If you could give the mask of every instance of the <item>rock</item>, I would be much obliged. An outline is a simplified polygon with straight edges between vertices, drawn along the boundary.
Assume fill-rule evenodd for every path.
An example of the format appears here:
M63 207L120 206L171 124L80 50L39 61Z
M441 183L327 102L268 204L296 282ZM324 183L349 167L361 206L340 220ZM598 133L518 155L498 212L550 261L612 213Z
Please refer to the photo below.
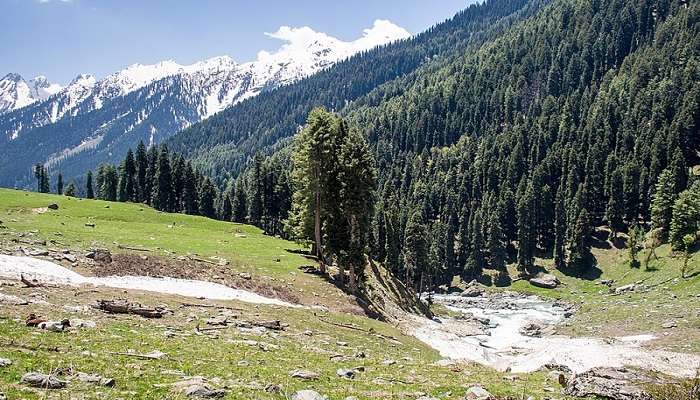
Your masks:
M614 294L618 295L621 294L628 292L634 291L635 289L635 284L627 284L629 285L624 285L614 289Z
M558 370L552 370L554 371L550 371L547 375L548 379L554 382L558 382L561 386L565 387L567 382L566 381L566 377L564 373Z
M484 292L484 291L481 287L477 286L470 286L464 290L460 295L460 296L465 297L477 297L481 296Z
M319 374L315 372L311 371L303 370L295 370L290 373L290 377L301 379L310 380L314 380L318 378Z
M494 398L488 391L481 387L477 386L474 386L469 388L466 392L465 400L493 400Z
M53 210L58 210L59 208L58 204L54 203L52 203L48 205L47 208Z
M295 392L292 396L290 400L326 400L328 399L324 396L323 396L317 392L312 390L303 390Z
M600 284L603 285L610 287L611 287L614 282L614 280L612 279L604 279L600 281Z
M71 327L81 328L86 329L92 329L96 328L96 324L93 320L88 320L76 319L71 322Z
M542 324L538 322L530 321L523 326L519 331L522 335L533 337L537 337L541 336L542 332L545 328Z
M110 251L109 251L105 249L96 249L98 250L94 250L94 255L93 259L98 262L103 263L111 263L112 261L112 257Z
M69 254L62 254L62 258L72 263L77 261L77 257L75 255Z
M39 329L46 330L53 332L64 332L67 328L71 326L69 319L65 319L61 321L46 321L40 322L37 326Z
M614 400L651 400L653 397L637 384L642 382L649 383L649 378L643 376L622 368L617 369L609 368L595 368L585 372L574 376L567 385L564 392L568 395L579 397L585 397L594 396Z
M49 255L49 251L48 250L38 249L34 249L28 253L28 255L34 257L43 256L47 256Z
M94 384L107 387L113 387L115 384L115 380L111 378L105 378L99 375L95 374L89 374L81 372L78 372L75 376L76 379L83 382Z
M542 274L540 277L532 278L528 281L531 285L542 288L553 289L557 287L560 283L557 277L551 274Z
M355 358L359 358L363 359L366 358L366 354L362 351L357 352L354 356Z
M666 321L660 326L665 329L669 329L677 327L677 323L674 321Z
M423 396L418 397L417 400L439 400L439 399L434 397L428 396L423 395Z
M12 295L8 295L6 294L0 293L0 304L9 305L28 305L29 303L28 301Z
M243 272L241 273L239 273L239 277L240 277L246 280L251 280L252 278L251 274Z
M5 367L11 365L12 365L12 361L8 359L2 358L0 358L0 367Z
M382 361L382 365L388 366L396 364L396 361L391 359L387 359L387 360Z
M226 395L226 391L222 389L213 389L206 385L202 384L195 384L186 388L183 393L188 397L205 398L221 398Z
M67 382L60 380L53 376L48 375L36 372L30 372L23 375L21 379L21 383L34 387L38 388L49 389L58 389L66 387Z
M348 379L354 379L356 374L357 373L353 370L345 369L341 368L336 371L336 374L340 377Z
M274 384L269 384L265 386L265 392L274 394L278 394L282 393L282 388L280 385Z

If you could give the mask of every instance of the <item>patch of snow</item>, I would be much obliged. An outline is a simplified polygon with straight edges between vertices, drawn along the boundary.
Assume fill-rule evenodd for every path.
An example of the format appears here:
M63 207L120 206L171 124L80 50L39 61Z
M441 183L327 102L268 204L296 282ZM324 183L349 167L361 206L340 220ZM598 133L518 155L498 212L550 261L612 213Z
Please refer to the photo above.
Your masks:
M502 371L510 370L515 373L525 373L535 371L547 364L565 365L578 373L597 367L618 367L629 366L652 369L671 375L683 377L693 377L700 366L700 356L659 350L644 349L639 346L641 342L653 339L653 335L642 335L623 337L611 341L599 338L556 336L531 337L522 335L519 330L529 321L535 320L547 324L555 324L563 319L563 310L545 301L532 297L511 299L505 308L473 307L459 307L458 303L447 301L455 295L435 296L434 301L444 304L453 311L470 313L478 317L489 318L490 322L487 335L466 336L460 333L466 321L443 317L439 321L416 317L409 321L406 330L412 335L435 349L444 357L454 360L468 360L492 367Z
M220 284L203 281L171 278L162 278L135 276L86 277L52 262L35 258L0 255L0 277L19 280L22 273L29 278L35 278L42 282L56 284L72 286L91 285L133 290L138 290L215 300L236 300L250 303L276 305L294 307L298 306L276 299L268 298L249 291L231 288Z

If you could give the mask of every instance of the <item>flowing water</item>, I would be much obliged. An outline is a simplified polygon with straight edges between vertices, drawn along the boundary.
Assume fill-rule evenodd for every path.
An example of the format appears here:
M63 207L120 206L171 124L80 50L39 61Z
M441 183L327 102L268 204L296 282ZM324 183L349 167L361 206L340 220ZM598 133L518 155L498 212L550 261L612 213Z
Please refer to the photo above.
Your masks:
M551 334L569 315L566 307L534 296L525 296L511 291L474 297L463 297L455 294L434 296L433 301L440 304L461 317L443 317L434 319L414 318L408 324L406 331L437 350L446 359L472 361L504 371L508 370L517 373L532 372L549 364L565 366L575 372L582 372L595 367L612 367L633 366L654 370L676 376L692 377L700 367L700 356L643 348L642 344L656 338L647 334L614 338L573 337ZM541 336L535 337L522 334L521 329L533 321L544 327Z

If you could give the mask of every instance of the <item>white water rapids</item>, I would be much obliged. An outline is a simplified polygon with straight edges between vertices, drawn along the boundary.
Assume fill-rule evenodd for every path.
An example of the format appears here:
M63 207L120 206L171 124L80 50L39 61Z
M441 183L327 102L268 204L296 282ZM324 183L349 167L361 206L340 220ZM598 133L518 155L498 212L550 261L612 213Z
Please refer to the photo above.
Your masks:
M532 337L521 334L520 329L533 320L551 326L564 321L566 309L533 296L524 296L507 292L503 294L468 298L457 295L439 295L434 297L435 302L445 305L449 310L473 316L483 322L453 318L441 318L434 320L414 318L407 329L409 333L437 350L446 359L472 361L504 371L509 370L515 373L522 373L535 371L548 364L563 365L578 373L597 367L618 367L629 366L658 371L666 374L683 377L693 377L700 368L700 356L659 350L652 350L641 347L641 343L656 338L650 335L640 335L607 339L544 334L540 337ZM474 329L474 324L481 325L481 331Z
M231 288L220 284L204 281L170 278L166 277L162 278L139 276L86 277L55 263L37 258L0 255L0 277L10 279L19 280L21 275L38 280L43 283L49 283L72 286L91 285L125 289L149 291L153 292L216 300L235 300L258 304L265 304L287 306L295 306L289 303L276 299L265 297L249 291Z

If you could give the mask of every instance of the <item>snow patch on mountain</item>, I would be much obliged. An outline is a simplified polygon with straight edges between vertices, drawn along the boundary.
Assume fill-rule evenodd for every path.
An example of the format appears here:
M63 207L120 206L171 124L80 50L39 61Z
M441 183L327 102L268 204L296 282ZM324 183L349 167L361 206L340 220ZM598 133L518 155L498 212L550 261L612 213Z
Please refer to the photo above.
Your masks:
M0 114L22 108L39 101L45 100L62 89L60 85L49 82L46 77L41 75L27 81L18 74L11 73L0 79Z

